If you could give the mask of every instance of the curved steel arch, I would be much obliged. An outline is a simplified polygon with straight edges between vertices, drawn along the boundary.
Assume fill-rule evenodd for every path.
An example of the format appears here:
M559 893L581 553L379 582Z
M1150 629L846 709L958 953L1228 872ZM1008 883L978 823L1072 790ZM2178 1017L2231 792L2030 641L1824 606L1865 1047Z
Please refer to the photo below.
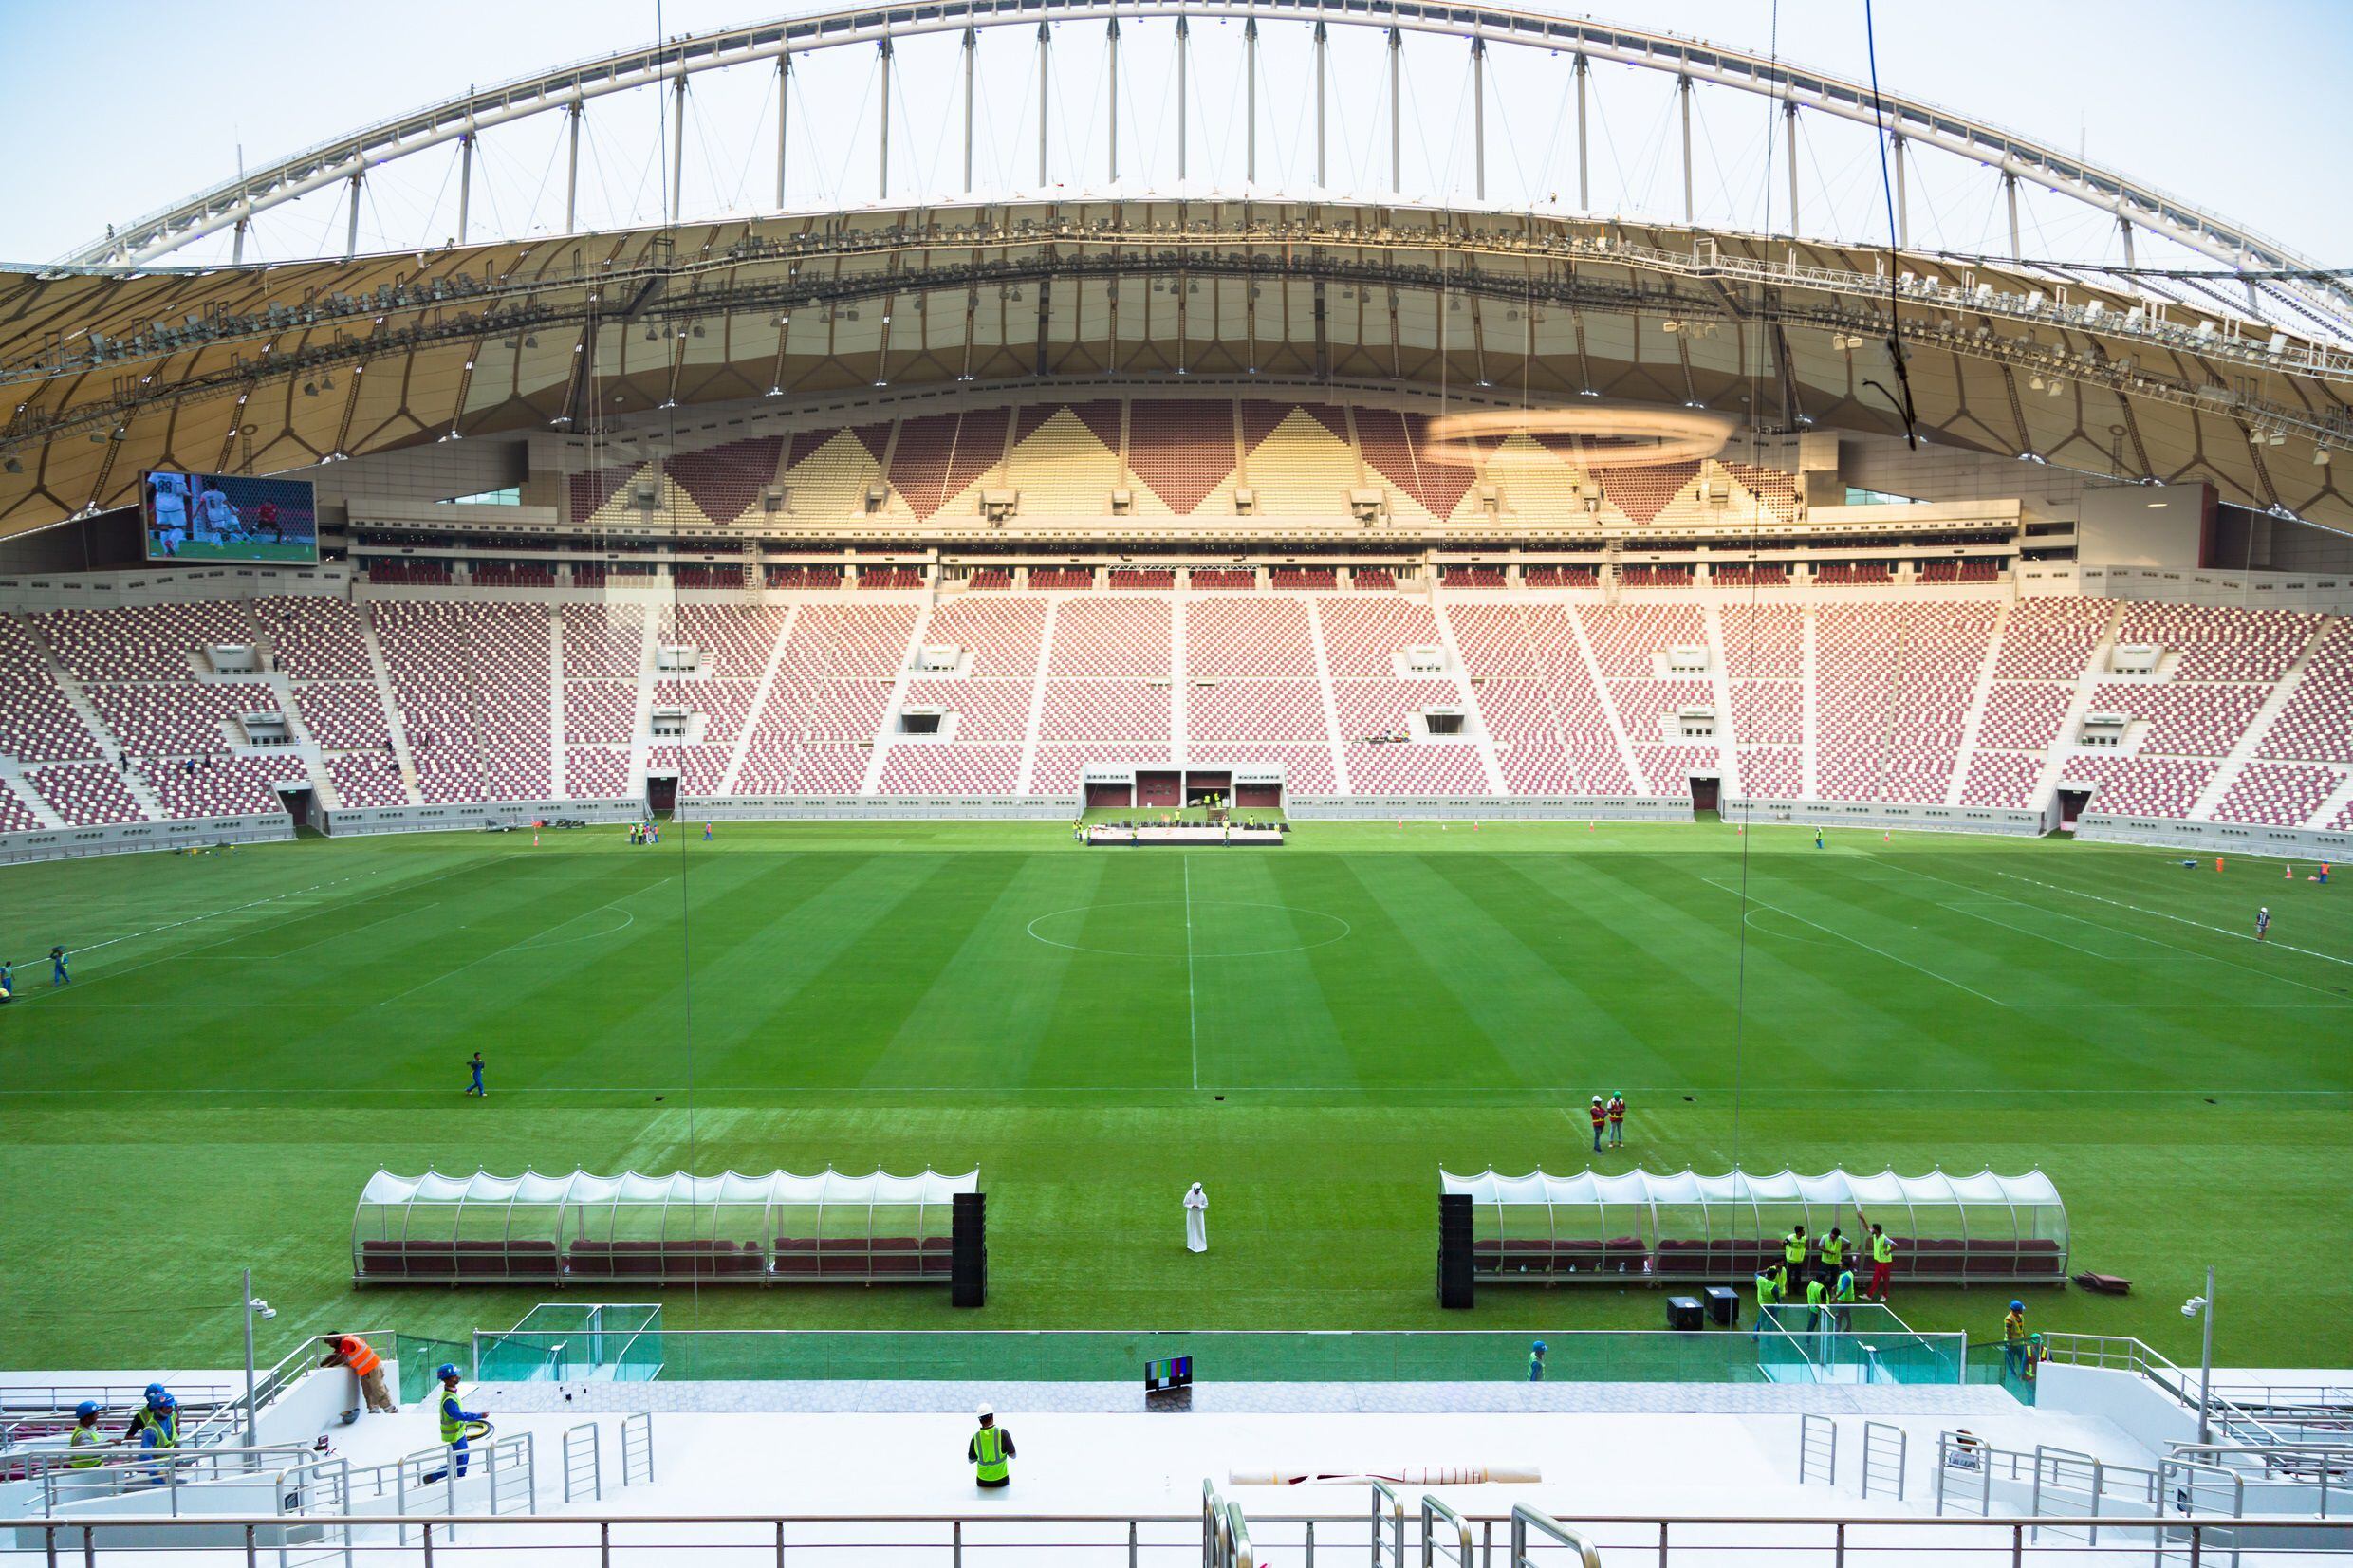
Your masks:
M64 259L66 266L139 265L384 162L549 110L576 109L592 99L751 62L887 39L1045 22L1271 17L1523 44L1743 90L1867 125L1883 122L1868 85L1681 36L1480 5L1417 0L920 0L914 4L858 8L766 22L582 62L456 98L323 143L131 223ZM2317 274L2317 265L2258 232L2153 187L1980 120L1912 98L1881 94L1885 126L1901 140L1951 153L2133 223L2233 270ZM2267 279L2353 333L2353 293L2337 283Z

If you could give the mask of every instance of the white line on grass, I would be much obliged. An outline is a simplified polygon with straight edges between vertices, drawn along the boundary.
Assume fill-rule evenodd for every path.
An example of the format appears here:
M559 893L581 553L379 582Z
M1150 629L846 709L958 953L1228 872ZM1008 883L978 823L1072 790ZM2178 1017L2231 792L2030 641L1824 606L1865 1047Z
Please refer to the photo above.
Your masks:
M547 927L486 952L473 959L378 1002L375 1005L385 1006L455 976L508 952L526 948L537 939L588 915L618 907L621 900L616 899L605 904L570 914Z
M1750 903L1768 909L1845 941L1881 957L1907 967L1933 979L1959 989L1997 1006L2008 1008L2009 1004L1949 977L1827 927L1712 878L1703 878L1707 884L1743 898Z
M2184 917L2067 887L1997 870L1994 875L2020 881L2183 924L2235 939L2251 942L2259 940L2249 933L2213 926ZM2259 945L2269 949L2290 951L2318 958L2327 962L2353 967L2352 959L2303 948L2283 942L2264 940Z
M1196 1090L1200 1087L1197 1024L1194 964L1193 922L1190 894L1190 857L1180 853L1179 858L1183 872L1186 955L1188 988L1188 1011L1193 1087Z
M2151 936L2069 913L2061 910L2032 904L2004 895L1988 889L1981 889L1945 877L1908 867L1892 867L1892 862L1886 862L1894 869L1900 870L1911 876L1923 878L1993 898L2012 907L2087 926L2091 929L2195 958L2200 961L2230 967L2276 984L2286 985L2323 995L2338 994L2327 989L2215 954L2202 952ZM2027 877L2012 877L2040 886L2051 887L2056 891L2072 891ZM2216 928L2200 926L2200 929L2214 931L2226 935L2238 935ZM2110 903L2117 901L2101 898L2095 895L2084 894L2080 895ZM2135 909L2139 906L2119 903L2118 907ZM2288 950L2303 951L2304 950L2291 948ZM2010 876L2010 874L1997 872L1997 875ZM2057 938L2041 938L2057 942ZM2124 960L2111 958L2115 963ZM2196 921L2185 924L2199 925ZM1949 904L1947 908L1958 908ZM2141 911L2152 913L2158 912ZM2036 933L2027 932L2030 936ZM2069 944L2060 943L2064 947Z
M263 905L277 902L347 882L384 874L380 870L338 878L192 917L186 918L69 950L71 955L76 956L121 943L203 922Z

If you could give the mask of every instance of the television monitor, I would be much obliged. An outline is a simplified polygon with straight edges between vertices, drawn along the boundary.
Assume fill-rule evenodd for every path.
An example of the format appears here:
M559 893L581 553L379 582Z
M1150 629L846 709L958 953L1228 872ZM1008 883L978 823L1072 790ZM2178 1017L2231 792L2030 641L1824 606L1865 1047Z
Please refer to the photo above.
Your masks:
M309 481L168 470L145 470L140 476L142 519L148 561L161 563L240 562L312 564L319 561L314 487Z
M1145 1372L1145 1391L1147 1395L1189 1389L1193 1381L1193 1362L1189 1356L1147 1360Z

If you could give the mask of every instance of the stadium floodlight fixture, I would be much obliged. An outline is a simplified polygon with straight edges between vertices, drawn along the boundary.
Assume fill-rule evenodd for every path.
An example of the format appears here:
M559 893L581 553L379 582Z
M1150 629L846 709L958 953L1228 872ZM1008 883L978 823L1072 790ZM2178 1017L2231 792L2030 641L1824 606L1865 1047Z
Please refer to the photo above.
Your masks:
M2325 446L2316 446L2313 453L2312 462L2315 466L2326 466L2330 461L2330 455L2329 449Z

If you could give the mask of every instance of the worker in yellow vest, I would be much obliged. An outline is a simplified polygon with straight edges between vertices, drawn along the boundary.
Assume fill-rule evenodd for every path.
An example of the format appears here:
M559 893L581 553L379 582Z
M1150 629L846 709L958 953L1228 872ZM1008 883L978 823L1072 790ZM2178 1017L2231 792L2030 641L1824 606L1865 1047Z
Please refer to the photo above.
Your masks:
M2025 1324L2023 1301L2013 1299L2003 1321L2003 1342L2007 1371L2012 1375L2023 1378L2027 1375L2028 1335Z
M1785 1270L1792 1279L1804 1268L1807 1255L1806 1227L1800 1223L1785 1235L1783 1242Z
M97 1425L101 1408L96 1401L85 1400L77 1405L76 1423L69 1434L68 1447L74 1451L68 1461L69 1468L94 1468L104 1462L97 1451L107 1440Z
M968 1445L968 1460L975 1466L975 1485L982 1488L996 1489L1010 1486L1010 1462L1016 1454L1010 1431L995 1425L992 1409L985 1405L976 1411L979 1429Z
M1819 1250L1820 1261L1825 1270L1834 1275L1843 1268L1847 1244L1840 1227L1834 1226L1821 1241Z

